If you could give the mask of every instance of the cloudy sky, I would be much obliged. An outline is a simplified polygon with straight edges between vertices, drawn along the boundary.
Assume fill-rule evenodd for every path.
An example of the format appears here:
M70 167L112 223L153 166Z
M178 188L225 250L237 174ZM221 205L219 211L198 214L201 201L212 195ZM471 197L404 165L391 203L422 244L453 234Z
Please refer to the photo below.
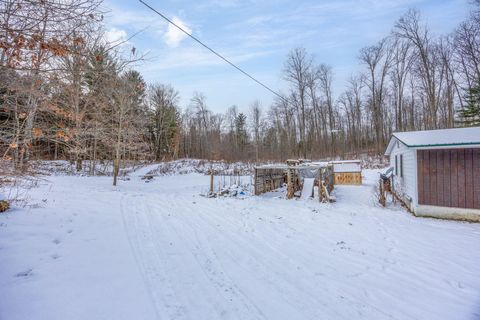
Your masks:
M436 35L451 32L459 22L467 16L469 9L469 0L330 0L302 1L280 0L144 0L149 4L267 85L280 91L286 87L281 75L286 55L292 48L303 47L315 56L317 62L332 65L334 72L334 93L339 95L346 80L360 68L357 59L360 48L373 44L388 34L396 20L409 8L417 8ZM272 102L272 94L247 78L160 18L136 0L107 0L105 7L109 11L106 17L109 40L125 39L140 31L128 44L147 54L147 60L136 67L149 83L169 83L180 91L182 107L187 106L193 92L198 91L206 94L208 106L216 112L223 112L234 103L245 111L251 102L258 99L265 107Z

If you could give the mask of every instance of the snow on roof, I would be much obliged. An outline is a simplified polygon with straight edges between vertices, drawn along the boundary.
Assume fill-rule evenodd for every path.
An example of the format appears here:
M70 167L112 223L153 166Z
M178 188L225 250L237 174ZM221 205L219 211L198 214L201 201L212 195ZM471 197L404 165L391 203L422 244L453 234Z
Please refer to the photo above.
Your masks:
M464 145L480 145L480 127L469 127L467 128L455 128L451 129L429 130L422 131L400 132L393 133L392 138L387 148L386 154L388 154L393 146L393 136L408 147L418 148L423 147L457 146Z
M288 165L284 164L267 164L263 165L259 165L254 167L256 169L287 169L288 167Z
M328 166L331 162L310 162L306 163L302 163L295 166L290 166L286 164L267 164L263 165L255 166L256 169L285 169L292 168L296 169L301 168L299 169L308 168L320 168Z
M332 161L330 162L334 164L349 163L359 163L362 161L360 160L338 160L334 161Z

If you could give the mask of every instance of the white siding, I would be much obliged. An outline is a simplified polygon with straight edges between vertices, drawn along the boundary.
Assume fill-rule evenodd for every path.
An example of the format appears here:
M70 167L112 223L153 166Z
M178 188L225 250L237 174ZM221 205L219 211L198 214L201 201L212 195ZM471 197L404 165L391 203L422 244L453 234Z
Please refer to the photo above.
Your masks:
M414 210L417 205L417 189L416 158L416 150L408 148L402 143L398 141L395 144L390 155L390 166L394 168L393 185L394 189L398 196L402 198L407 205L409 205L410 209ZM401 167L400 155L403 155L403 177L400 176L400 165ZM398 162L398 173L395 169L395 156L397 156Z

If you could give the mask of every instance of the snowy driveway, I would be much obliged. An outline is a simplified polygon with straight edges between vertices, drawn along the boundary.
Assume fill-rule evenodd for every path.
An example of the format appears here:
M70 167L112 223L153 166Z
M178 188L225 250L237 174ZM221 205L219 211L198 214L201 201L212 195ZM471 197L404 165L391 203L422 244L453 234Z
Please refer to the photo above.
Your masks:
M39 203L39 208L17 210L0 217L0 320L71 319L318 319L480 319L480 224L414 218L400 209L383 209L376 207L373 197L374 172L367 172L366 185L337 187L337 204L321 204L314 201L290 201L269 197L253 197L245 199L207 199L198 195L208 187L208 177L194 174L156 178L148 184L135 177L130 181L121 181L118 187L110 187L110 178L50 177L51 182L31 191L34 203Z

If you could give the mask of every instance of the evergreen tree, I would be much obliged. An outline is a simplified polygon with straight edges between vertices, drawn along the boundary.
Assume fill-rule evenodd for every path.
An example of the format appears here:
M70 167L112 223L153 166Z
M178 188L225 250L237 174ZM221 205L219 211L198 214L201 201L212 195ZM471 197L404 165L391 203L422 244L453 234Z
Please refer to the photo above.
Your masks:
M247 116L243 113L239 113L235 119L235 127L239 151L244 151L246 146L248 142L248 137L246 127L246 122Z
M175 139L179 132L179 122L180 122L178 109L179 93L174 88L169 85L158 85L154 85L149 88L149 115L148 130L150 138L151 149L156 161L160 160L165 156L173 157L175 153L175 148L177 147Z
M480 86L476 86L469 90L468 96L466 98L467 105L463 109L459 111L460 120L458 121L464 126L476 126L480 125Z

